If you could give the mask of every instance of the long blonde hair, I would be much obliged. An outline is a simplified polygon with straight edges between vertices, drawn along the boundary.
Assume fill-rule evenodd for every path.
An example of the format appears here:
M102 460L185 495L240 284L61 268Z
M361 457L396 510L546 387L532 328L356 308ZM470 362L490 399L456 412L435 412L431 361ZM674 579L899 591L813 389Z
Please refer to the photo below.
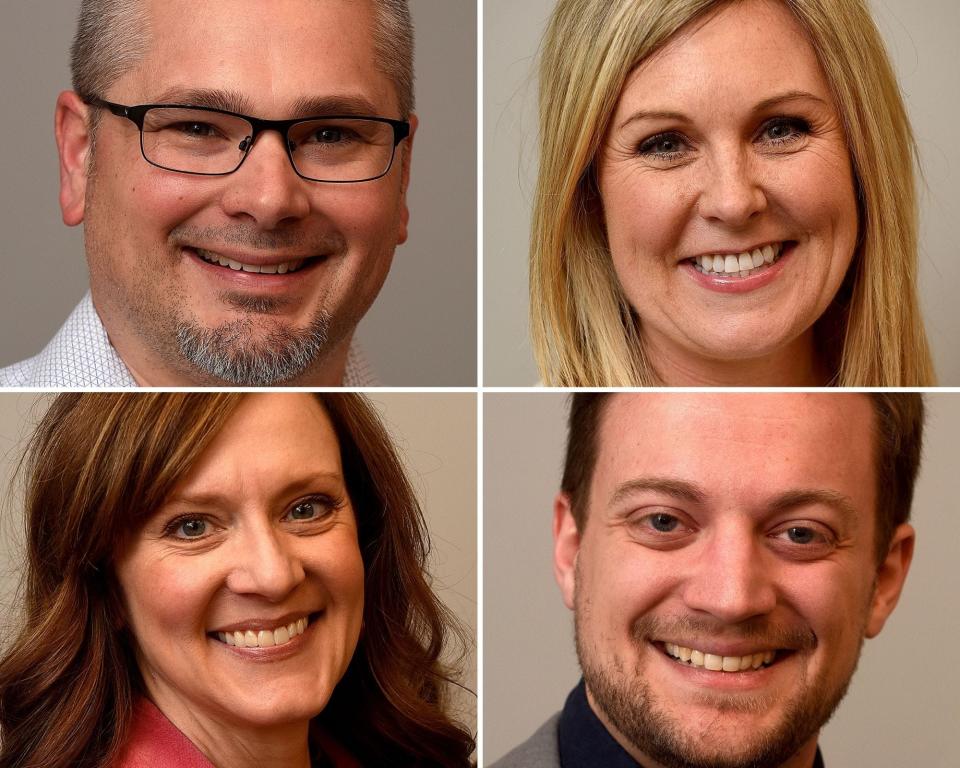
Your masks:
M531 334L542 380L549 386L640 386L660 384L646 358L636 316L622 292L610 259L596 182L595 161L624 84L632 71L688 23L733 0L559 0L543 39L540 67L540 167L532 219L530 257ZM917 297L918 218L914 168L916 145L888 54L864 0L782 0L804 28L830 84L846 133L854 174L859 213L859 238L854 260L838 295L816 326L837 386L932 386L935 378Z

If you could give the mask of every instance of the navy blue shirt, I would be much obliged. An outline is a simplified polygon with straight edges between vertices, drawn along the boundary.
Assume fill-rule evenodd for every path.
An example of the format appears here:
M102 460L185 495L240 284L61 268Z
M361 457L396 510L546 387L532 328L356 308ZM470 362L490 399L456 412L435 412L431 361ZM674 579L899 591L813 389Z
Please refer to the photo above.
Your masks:
M595 768L600 765L606 768L643 768L619 744L610 734L591 708L587 699L583 679L569 695L562 711L558 726L558 737L560 757L563 768ZM818 748L813 768L825 768Z

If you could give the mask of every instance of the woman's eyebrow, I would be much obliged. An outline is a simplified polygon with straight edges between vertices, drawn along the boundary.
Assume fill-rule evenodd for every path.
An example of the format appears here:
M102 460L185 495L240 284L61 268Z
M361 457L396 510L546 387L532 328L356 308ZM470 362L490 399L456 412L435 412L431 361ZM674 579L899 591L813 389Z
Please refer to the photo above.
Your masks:
M831 106L825 100L809 92L798 90L791 90L764 99L756 104L751 110L754 114L763 112L775 107L798 101L813 101L825 107ZM655 110L640 110L633 112L618 125L617 129L621 130L633 122L645 120L670 120L689 123L693 122L690 117L679 111L654 109Z
M284 497L291 494L312 490L318 484L322 485L332 483L345 488L346 484L343 474L337 471L327 471L323 470L304 474L293 478L272 494L278 497ZM224 504L231 503L234 499L230 491L207 491L201 488L193 490L188 487L170 495L164 503L191 506L213 507Z

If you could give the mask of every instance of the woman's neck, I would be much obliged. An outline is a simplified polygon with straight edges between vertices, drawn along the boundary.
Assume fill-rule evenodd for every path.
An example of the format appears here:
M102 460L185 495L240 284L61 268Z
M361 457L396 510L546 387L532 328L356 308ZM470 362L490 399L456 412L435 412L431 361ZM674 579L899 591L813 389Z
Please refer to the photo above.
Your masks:
M699 356L678 348L660 339L644 336L645 351L662 386L677 387L818 387L828 385L830 377L816 354L813 331L809 330L785 347L760 357L734 360L721 360Z
M270 726L254 727L202 712L177 697L163 695L160 702L153 697L156 705L167 719L190 740L216 768L262 768L266 766L282 766L286 768L310 768L309 737L309 720Z

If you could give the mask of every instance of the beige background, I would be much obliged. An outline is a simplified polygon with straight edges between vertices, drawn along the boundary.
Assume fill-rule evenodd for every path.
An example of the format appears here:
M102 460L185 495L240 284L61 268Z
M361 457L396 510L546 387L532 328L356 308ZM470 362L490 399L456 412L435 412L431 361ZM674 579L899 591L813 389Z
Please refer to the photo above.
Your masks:
M411 221L409 241L399 248L384 290L360 326L358 336L381 383L391 386L473 386L476 382L477 295L476 0L410 0L416 32L416 94L420 124L416 138L409 200ZM4 232L0 255L4 267L0 291L0 367L37 354L58 329L86 289L87 277L81 229L63 226L58 205L58 165L53 133L54 103L58 92L69 87L68 53L80 0L33 1L0 0L0 101L3 105L5 141L0 142L0 231Z
M535 56L543 29L556 0L484 0L484 136L484 383L489 386L529 386L539 379L528 338L527 253L530 208L536 174L536 105ZM960 109L956 83L960 81L960 60L955 49L960 26L960 4L955 0L870 0L870 5L893 59L918 141L927 185L921 199L920 287L923 310L941 385L960 385L960 346L955 342L960 323L955 295L960 285L960 247L952 227L960 218L960 199L956 193L960 174L960 143L955 135Z
M559 485L565 441L566 397L558 394L490 394L484 397L484 594L483 765L489 764L525 738L560 706L580 676L573 647L572 615L565 609L552 575L551 502ZM924 457L911 519L918 532L916 555L900 603L880 636L866 644L849 694L820 739L827 766L890 768L955 768L960 762L955 730L960 719L960 670L949 649L960 631L960 570L957 565L960 519L956 509L956 446L960 429L960 393L938 393L927 397L928 415Z
M474 644L465 662L461 681L470 691L477 691L475 639L477 623L477 544L476 477L477 415L475 393L377 393L371 396L402 457L425 514L433 546L430 565L435 592L465 625ZM23 548L22 506L16 493L9 493L11 473L19 460L23 443L42 414L50 395L0 393L0 488L4 489L0 518L0 644L8 628ZM453 703L462 720L476 730L477 699L468 692L457 691Z

